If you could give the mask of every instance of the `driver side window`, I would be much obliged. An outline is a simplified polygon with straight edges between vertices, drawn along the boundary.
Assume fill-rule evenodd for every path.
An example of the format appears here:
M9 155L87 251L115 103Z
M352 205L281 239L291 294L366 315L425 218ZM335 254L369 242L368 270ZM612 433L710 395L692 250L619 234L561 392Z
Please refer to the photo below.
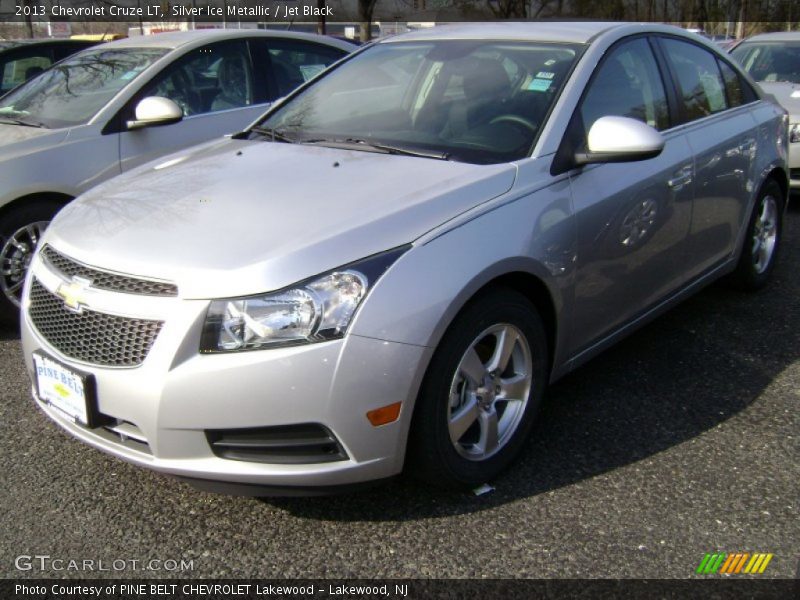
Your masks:
M211 44L195 49L171 65L153 82L144 91L144 96L157 96L169 98L181 107L185 116L189 116L248 106L254 103L254 93L253 76L246 43L242 41Z
M581 106L581 115L586 133L598 118L605 116L624 116L642 121L658 130L669 128L668 110L664 86L654 56L647 40L643 38L638 38L617 46L601 64L592 81Z

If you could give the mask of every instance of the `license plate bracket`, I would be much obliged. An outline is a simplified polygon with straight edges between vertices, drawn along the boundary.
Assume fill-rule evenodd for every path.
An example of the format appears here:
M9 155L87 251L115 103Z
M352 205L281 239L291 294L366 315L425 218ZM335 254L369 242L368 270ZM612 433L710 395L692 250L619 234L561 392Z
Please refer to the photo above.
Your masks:
M109 420L106 416L99 413L96 389L96 382L93 374L87 373L68 366L41 351L33 352L34 382L38 398L43 402L56 409L79 424L91 428L97 428Z

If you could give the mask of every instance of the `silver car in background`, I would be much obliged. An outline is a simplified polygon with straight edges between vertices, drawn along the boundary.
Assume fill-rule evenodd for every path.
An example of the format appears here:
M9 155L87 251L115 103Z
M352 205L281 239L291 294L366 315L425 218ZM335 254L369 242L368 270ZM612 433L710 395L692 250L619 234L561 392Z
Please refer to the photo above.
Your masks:
M778 255L787 188L787 118L733 62L708 42L669 26L601 23L506 23L442 27L387 39L356 52L289 97L243 133L147 164L85 194L60 213L45 234L25 282L21 336L36 405L74 437L132 463L191 480L200 487L255 494L323 493L408 472L441 487L474 486L497 477L525 444L546 386L679 301L725 274L742 289L765 285Z
M0 99L0 317L16 318L25 272L40 235L56 211L74 197L101 182L162 155L245 128L266 109L270 101L283 96L356 48L352 44L331 38L300 33L241 30L203 30L132 38L103 44L66 59Z
M789 163L790 183L791 189L800 189L800 32L781 32L756 35L744 41L731 51L731 55L738 60L751 77L756 80L763 90L774 97L790 114L789 135Z

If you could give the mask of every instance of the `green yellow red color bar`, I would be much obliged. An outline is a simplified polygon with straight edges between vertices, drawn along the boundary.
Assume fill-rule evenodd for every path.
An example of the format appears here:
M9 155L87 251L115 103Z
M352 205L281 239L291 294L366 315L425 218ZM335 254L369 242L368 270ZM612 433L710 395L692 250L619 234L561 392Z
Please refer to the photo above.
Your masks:
M737 574L741 573L750 574L763 574L774 555L770 553L706 553L696 571L699 574Z

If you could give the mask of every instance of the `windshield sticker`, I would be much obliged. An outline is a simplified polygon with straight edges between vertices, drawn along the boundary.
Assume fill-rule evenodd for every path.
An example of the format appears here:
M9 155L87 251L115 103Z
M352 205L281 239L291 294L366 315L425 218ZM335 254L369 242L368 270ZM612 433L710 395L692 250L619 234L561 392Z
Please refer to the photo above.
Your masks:
M314 77L321 72L326 68L324 64L313 64L311 65L301 65L299 68L305 81L307 81Z
M552 83L552 80L539 78L534 78L529 84L527 90L534 91L543 92L548 90Z
M553 72L541 71L536 74L536 78L539 78L551 80L553 79L555 75Z

